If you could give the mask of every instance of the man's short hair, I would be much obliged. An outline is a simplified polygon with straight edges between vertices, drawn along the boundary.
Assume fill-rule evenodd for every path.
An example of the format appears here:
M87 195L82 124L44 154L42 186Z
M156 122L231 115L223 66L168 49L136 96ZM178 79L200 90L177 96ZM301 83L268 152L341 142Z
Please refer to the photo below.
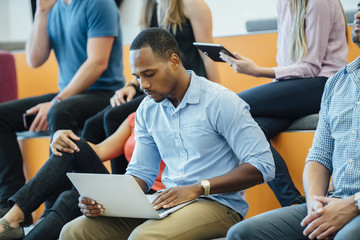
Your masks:
M137 50L146 47L150 47L152 50L155 56L159 57L163 61L168 60L173 52L180 57L180 53L178 45L174 37L167 31L161 28L153 28L149 28L142 31L137 35L130 46L130 50Z

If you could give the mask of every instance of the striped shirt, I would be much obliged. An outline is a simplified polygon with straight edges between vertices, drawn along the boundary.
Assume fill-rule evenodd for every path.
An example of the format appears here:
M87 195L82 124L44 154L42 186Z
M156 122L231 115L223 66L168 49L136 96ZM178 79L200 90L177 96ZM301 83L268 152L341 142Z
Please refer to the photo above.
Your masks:
M360 56L358 58L327 80L322 100L318 126L315 135L313 144L306 161L315 161L325 166L331 172L334 190L333 197L346 198L351 196L360 191Z

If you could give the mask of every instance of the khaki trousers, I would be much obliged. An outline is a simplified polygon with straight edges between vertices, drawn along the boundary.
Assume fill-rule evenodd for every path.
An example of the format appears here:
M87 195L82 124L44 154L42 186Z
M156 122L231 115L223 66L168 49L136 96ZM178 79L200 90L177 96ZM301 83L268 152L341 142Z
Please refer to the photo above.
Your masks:
M233 210L223 205L211 200L205 199L201 199L192 203L164 218L159 220L151 220L131 218L124 218L104 217L90 218L83 216L77 218L65 225L61 231L60 238L62 240L74 239L79 240L83 239L86 240L119 239L143 240L180 239L188 240L193 239L210 239L214 238L225 237L229 228L241 220L240 215Z

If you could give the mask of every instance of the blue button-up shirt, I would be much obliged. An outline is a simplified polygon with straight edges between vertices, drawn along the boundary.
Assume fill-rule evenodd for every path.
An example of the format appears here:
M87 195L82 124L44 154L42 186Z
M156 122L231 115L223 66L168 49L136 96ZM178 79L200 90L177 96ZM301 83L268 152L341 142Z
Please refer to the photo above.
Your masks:
M328 79L324 92L321 107L318 126L315 135L312 148L310 149L307 161L315 161L325 166L332 174L332 178L334 190L334 197L346 198L351 196L360 191L360 56L332 77Z
M249 113L249 106L234 93L218 84L209 81L190 72L191 76L191 82L180 104L175 108L171 102L167 99L158 104L148 97L143 100L136 113L135 122L135 135L136 143L132 159L127 169L127 173L144 180L150 189L158 173L161 158L165 162L166 167L162 175L162 181L166 188L194 184L203 179L208 179L225 174L241 163L249 163L258 169L262 174L265 182L271 180L274 176L275 167L268 143L263 133ZM248 210L248 205L245 200L243 191L223 194L213 194L208 197L235 210L244 217Z

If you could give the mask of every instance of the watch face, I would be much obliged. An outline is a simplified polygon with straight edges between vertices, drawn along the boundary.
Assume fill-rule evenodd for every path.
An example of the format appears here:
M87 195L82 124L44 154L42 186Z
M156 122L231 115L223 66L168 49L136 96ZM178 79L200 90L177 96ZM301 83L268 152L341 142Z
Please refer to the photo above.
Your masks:
M210 186L210 182L207 180L202 180L201 183L202 186L205 187L209 187Z

